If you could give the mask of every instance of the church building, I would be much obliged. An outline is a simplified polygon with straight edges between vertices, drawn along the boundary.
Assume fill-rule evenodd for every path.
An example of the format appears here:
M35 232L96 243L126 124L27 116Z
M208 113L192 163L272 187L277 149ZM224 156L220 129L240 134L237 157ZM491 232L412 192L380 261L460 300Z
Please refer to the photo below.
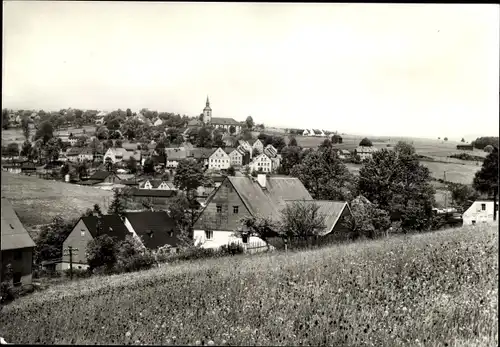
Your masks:
M230 127L234 126L235 130L235 134L241 133L242 123L237 121L232 118L212 117L212 110L210 105L209 99L207 95L206 105L203 110L202 117L202 121L198 120L192 120L188 123L188 127L195 127L205 125L212 125L215 129L220 128L225 129L229 132Z

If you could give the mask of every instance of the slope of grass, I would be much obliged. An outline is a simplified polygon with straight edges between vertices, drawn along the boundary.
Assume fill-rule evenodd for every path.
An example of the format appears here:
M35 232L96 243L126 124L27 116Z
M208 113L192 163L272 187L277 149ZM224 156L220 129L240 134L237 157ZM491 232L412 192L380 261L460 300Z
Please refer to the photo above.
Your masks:
M189 344L213 342L217 345L298 345L359 346L490 346L498 345L497 305L498 279L498 225L455 229L407 237L398 237L372 242L362 242L309 251L243 256L184 263L138 273L91 279L58 286L19 300L5 307L0 317L1 334L10 343L128 344Z
M112 198L112 192L90 187L85 187L58 181L45 180L32 176L28 176L10 173L6 172L2 172L2 185L1 189L2 197L8 198L19 216L20 220L27 226L50 223L54 216L59 215L66 219L78 217L88 208L90 208L97 203L105 211Z

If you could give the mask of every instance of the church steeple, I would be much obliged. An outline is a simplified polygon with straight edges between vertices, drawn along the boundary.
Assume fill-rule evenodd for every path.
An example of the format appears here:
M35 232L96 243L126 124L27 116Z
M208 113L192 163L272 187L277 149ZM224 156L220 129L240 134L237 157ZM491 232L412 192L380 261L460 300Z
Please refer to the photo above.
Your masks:
M206 105L206 106L203 111L203 122L206 124L211 124L212 112L211 107L210 109L210 104L209 99L207 94Z
M208 107L210 107L210 104L208 95L207 94L206 105Z

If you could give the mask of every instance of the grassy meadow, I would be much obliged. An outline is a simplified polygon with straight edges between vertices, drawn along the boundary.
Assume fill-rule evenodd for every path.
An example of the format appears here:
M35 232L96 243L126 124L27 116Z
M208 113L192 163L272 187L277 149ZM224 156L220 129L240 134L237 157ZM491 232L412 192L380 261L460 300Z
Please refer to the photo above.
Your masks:
M24 225L30 227L36 225L50 223L54 216L59 215L66 219L78 217L88 208L90 208L97 203L105 211L112 198L113 193L96 188L80 186L63 182L42 179L35 177L16 174L6 172L2 172L1 176L2 180L1 190L2 196L9 199Z
M4 308L0 318L1 335L8 342L18 344L63 344L256 345L389 346L498 346L498 226L480 225L411 236L400 236L369 242L365 241L313 250L221 258L167 265L143 272L87 279L59 285L17 300Z

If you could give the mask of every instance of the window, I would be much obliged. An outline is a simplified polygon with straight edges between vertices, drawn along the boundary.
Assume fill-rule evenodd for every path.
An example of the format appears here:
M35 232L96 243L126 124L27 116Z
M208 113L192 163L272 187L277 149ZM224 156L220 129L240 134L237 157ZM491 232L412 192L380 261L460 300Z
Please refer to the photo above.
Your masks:
M205 236L207 240L212 240L213 238L213 231L211 230L205 230Z
M476 223L476 221L474 220L472 220L472 224L475 225Z
M484 211L486 210L486 204L481 204L481 210Z
M20 285L21 283L21 276L22 278L21 272L17 272L13 274L13 284L16 285Z
M239 210L239 206L233 206L233 212L234 214L238 214Z
M85 230L83 229L81 229L81 236L84 237L85 235Z
M172 230L169 232L169 236L172 237L173 237L173 231Z
M216 207L217 213L221 213L222 211L222 206L221 205L217 205Z

